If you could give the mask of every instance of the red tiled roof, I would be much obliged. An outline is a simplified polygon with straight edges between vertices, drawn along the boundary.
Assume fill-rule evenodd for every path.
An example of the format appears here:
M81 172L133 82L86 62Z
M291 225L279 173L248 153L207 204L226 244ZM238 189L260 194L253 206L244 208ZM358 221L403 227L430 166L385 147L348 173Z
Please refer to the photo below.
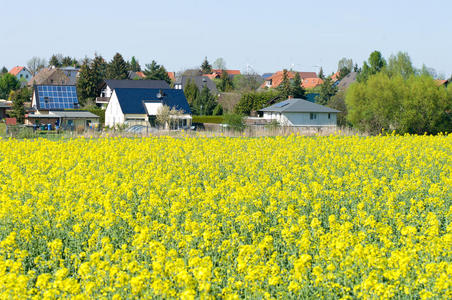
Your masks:
M240 70L224 70L225 71L226 71L228 75L239 75L241 74ZM212 69L212 73L216 73L221 76L223 70L222 70L220 69Z
M169 78L173 81L175 80L175 72L167 72Z
M331 78L333 82L337 81L339 77L340 73L338 70L337 72L332 75Z
M145 78L146 77L143 72L139 71L140 72L136 72L136 75L141 78Z
M443 85L448 81L446 80L435 80L436 84L439 86Z
M278 87L281 83L283 79L283 71L278 71L271 76L266 79L265 82L260 86L263 87L268 86L268 87L273 88L274 88ZM297 72L299 73L302 80L302 82L307 78L311 79L313 78L317 78L317 74L314 72ZM287 71L287 75L289 79L293 79L295 76L296 72L292 71ZM270 81L271 81L271 85L269 86L266 84Z
M314 88L319 85L323 83L323 80L320 78L305 78L302 83L302 87L305 89L310 89Z
M25 67L17 66L13 68L8 72L11 74L15 76L17 76L24 68Z
M218 75L220 74L214 73L212 74L204 74L201 76L209 77L207 78L213 79L221 77Z

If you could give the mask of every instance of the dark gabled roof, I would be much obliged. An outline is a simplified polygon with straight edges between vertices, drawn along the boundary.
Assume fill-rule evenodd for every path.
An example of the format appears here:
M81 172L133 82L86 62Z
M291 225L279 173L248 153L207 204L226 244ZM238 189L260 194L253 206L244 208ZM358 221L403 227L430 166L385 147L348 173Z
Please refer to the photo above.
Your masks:
M195 83L199 90L201 90L206 85L213 94L218 94L217 90L216 85L209 77L205 76L187 76L183 75L180 79L180 82L182 86L182 89L184 89L188 81L188 80L192 80Z
M180 110L187 114L192 114L186 98L182 90L172 89L151 89L129 88L116 88L115 90L121 109L124 114L147 114L144 103L148 101L153 102L162 102L163 104L175 109ZM163 91L163 97L159 99L157 95Z
M336 113L340 111L334 109L311 102L306 100L300 99L287 99L287 100L277 103L273 105L260 110L260 111L265 112L315 112Z
M339 81L338 80L337 87L340 90L345 90L353 83L357 80L357 77L358 73L356 72L351 72Z
M104 85L103 83L102 88L106 85L108 85L112 90L120 88L146 89L169 89L170 87L168 83L166 81L162 80L105 80Z

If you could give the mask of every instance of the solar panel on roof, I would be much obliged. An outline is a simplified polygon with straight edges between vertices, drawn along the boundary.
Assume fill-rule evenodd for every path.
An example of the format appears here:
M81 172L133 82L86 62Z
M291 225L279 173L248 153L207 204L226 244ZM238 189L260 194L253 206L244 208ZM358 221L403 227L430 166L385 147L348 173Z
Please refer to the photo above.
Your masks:
M281 102L276 104L275 103L274 107L280 108L285 106L289 104L289 102Z
M38 86L37 90L39 98L39 109L72 109L77 108L78 104L78 100L75 86Z

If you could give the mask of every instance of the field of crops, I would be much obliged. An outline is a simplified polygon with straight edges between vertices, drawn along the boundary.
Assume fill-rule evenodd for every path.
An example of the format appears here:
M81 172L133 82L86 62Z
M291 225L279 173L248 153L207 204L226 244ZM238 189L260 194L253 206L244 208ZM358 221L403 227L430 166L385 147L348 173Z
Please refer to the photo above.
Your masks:
M65 297L126 299L131 297L160 298L317 298L452 298L452 135L445 136L323 137L225 138L178 138L164 137L128 139L124 138L76 139L63 141L35 140L0 140L0 298Z

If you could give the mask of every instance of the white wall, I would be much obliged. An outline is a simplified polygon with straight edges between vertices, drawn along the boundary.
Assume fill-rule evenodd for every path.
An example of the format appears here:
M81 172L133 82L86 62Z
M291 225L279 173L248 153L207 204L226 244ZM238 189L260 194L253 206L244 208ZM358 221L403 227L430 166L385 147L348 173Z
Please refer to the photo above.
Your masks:
M112 90L107 84L105 88L101 90L101 94L98 96L102 97L106 97L108 98L112 96Z
M267 119L273 120L277 120L282 126L337 126L337 113L314 113L316 116L315 120L310 118L310 113L297 113L293 112L289 113L265 112L264 113L263 117Z
M111 97L108 105L105 112L105 125L111 127L112 127L118 124L123 124L125 120L125 117L120 106L116 93L117 92L113 92L113 94Z
M145 107L148 115L153 116L157 115L159 108L163 107L163 104L158 102L145 102Z

